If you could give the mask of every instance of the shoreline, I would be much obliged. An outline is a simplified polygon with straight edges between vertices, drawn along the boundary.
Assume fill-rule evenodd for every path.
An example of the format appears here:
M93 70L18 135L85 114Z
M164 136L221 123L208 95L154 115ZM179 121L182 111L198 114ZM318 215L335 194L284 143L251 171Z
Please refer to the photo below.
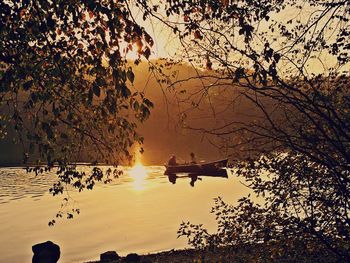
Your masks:
M298 262L311 263L315 262L324 263L334 263L339 262L340 258L326 249L321 245L317 244L312 248L308 248L307 244L300 240L291 243L286 246L285 242L272 241L266 243L244 244L221 247L214 247L203 249L186 248L184 249L173 249L160 252L138 255L134 253L129 254L126 256L111 260L105 260L89 261L84 263L103 263L107 262L112 263L173 263L208 262L218 262L223 263L244 262L248 263L265 262L281 262L290 263Z
M129 262L130 263L134 262L147 263L158 263L167 262L167 263L188 262L234 262L234 260L239 260L239 258L233 247L229 247L227 248L217 248L213 251L207 250L202 250L189 248L185 249L174 249L158 252L138 255L134 253L131 253L126 256L122 256L118 259L111 260L107 261L100 260L94 261L88 261L84 263L102 263L106 262L113 263ZM132 255L132 257L129 256Z

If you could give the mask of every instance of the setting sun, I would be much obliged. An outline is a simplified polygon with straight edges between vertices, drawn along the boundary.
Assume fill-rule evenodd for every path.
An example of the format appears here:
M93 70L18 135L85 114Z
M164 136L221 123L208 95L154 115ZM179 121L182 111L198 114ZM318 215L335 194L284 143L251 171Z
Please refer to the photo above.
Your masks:
M147 171L145 167L139 162L138 163L134 163L136 164L131 168L129 172L130 176L133 180L133 185L135 190L143 190L145 187L145 180L147 176Z

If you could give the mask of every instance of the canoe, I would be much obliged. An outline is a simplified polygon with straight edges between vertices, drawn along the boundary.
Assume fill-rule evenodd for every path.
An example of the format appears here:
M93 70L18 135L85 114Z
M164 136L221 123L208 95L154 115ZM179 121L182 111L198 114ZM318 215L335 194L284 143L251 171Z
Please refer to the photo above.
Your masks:
M204 173L206 172L198 173L189 173L187 174L183 173L183 175L178 175L174 173L166 174L168 177L169 182L170 182L173 184L175 184L178 178L179 179L191 178L190 185L193 187L196 181L198 180L202 181L202 178L209 177L213 177L217 178L219 177L224 178L228 178L227 170L225 169L219 168L216 172L212 172Z
M212 162L193 164L189 164L169 165L165 165L166 168L165 173L166 175L171 174L183 173L198 174L206 174L217 173L224 168L227 167L228 159L222 159L224 160L220 160Z

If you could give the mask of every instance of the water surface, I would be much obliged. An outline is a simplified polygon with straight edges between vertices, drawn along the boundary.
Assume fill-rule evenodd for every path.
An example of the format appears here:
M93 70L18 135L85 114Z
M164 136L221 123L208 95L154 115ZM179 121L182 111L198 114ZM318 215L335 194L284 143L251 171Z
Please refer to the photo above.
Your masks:
M169 182L168 177L164 175L164 168L159 166L148 166L145 171L141 169L131 170L127 169L122 176L108 185L100 184L96 186L93 191L84 191L80 193L70 191L71 202L70 207L80 208L81 213L70 220L66 219L58 220L54 227L48 227L48 223L60 209L60 205L65 195L53 197L49 194L48 189L56 179L54 174L37 175L27 172L21 168L0 168L0 262L31 262L32 252L30 247L34 244L50 240L61 246L61 258L59 262L81 262L98 259L100 253L110 250L116 250L120 256L133 252L140 253L146 253L186 247L187 243L185 238L177 238L177 232L179 225L182 221L190 221L194 223L203 223L210 231L215 229L215 219L209 212L215 197L220 196L229 202L233 203L248 193L248 189L243 186L236 177L232 174L227 178L203 177L195 182L194 188L190 184L191 178L178 178L175 184Z

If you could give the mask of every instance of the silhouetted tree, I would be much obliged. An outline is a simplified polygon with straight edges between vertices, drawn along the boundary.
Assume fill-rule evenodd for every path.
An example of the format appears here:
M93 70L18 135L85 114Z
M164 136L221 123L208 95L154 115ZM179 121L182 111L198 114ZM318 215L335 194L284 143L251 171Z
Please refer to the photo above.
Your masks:
M105 173L100 169L95 167L89 175L75 169L74 162L85 160L92 162L106 162L114 166L130 160L129 148L136 142L142 143L143 139L136 131L137 124L147 119L153 104L141 94L131 88L135 78L131 64L127 61L126 54L134 47L140 57L134 63L140 63L141 56L148 59L153 41L149 34L135 21L128 1L44 1L40 0L14 1L0 2L0 105L1 120L0 134L3 138L7 134L14 136L14 141L22 147L24 164L44 164L48 170L55 164L59 165L58 171L59 181L51 190L53 194L63 193L64 185L70 184L79 189L92 188L96 180L108 179L112 172ZM44 171L41 167L36 172ZM16 134L10 133L13 129Z
M207 69L199 72L196 77L203 80L202 92L198 96L190 95L195 108L222 95L222 87L233 90L251 104L259 113L252 117L237 121L235 116L228 113L234 106L240 107L236 96L225 97L227 106L224 114L215 111L215 104L211 104L216 120L222 118L223 124L214 128L194 127L187 121L185 126L221 138L233 157L244 152L243 161L237 165L239 175L243 176L257 195L263 198L263 205L253 204L250 199L242 199L237 207L222 212L218 233L219 237L217 244L223 245L238 242L242 237L245 242L258 242L281 241L287 237L291 240L302 240L306 243L319 244L341 259L349 257L350 229L349 197L350 193L350 130L349 69L350 1L320 1L316 0L298 1L291 0L259 1L167 1L165 9L169 18L167 23L177 34L182 44L185 57L183 61ZM205 231L200 231L201 235L195 235L192 244L216 240L217 235L210 235ZM199 229L185 223L180 230L181 235L191 235ZM180 21L172 22L174 17L180 17ZM187 80L176 80L174 85Z

